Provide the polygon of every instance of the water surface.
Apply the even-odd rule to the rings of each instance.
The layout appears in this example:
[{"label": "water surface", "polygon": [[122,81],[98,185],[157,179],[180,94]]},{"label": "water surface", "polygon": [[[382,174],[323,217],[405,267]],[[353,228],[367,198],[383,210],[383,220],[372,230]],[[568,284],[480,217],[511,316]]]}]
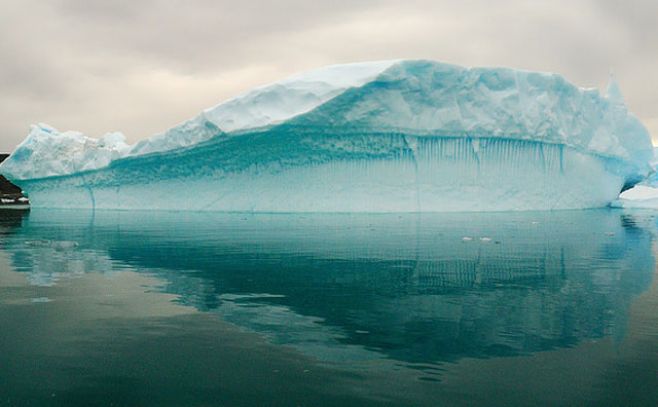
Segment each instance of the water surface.
[{"label": "water surface", "polygon": [[0,405],[360,405],[522,405],[535,404],[658,405],[658,284],[656,280],[656,222],[653,213],[611,210],[511,213],[420,215],[357,215],[243,214],[32,210],[28,215],[10,211],[0,215]]}]

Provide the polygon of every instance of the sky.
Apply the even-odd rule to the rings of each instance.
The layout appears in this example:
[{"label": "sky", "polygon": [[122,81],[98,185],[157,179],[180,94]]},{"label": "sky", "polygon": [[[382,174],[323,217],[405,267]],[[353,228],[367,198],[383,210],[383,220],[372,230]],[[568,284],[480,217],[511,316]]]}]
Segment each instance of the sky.
[{"label": "sky", "polygon": [[560,73],[577,86],[605,88],[612,69],[630,109],[642,120],[658,145],[658,0],[552,0],[470,0],[454,1],[430,0],[315,0],[241,1],[229,0],[122,0],[104,1],[82,0],[0,0],[0,151],[12,151],[28,133],[30,124],[44,122],[62,131],[75,129],[95,138],[111,131],[122,131],[130,143],[159,133],[222,101],[257,86],[281,79],[291,74],[329,64],[400,58],[437,60],[467,66],[502,66]]}]

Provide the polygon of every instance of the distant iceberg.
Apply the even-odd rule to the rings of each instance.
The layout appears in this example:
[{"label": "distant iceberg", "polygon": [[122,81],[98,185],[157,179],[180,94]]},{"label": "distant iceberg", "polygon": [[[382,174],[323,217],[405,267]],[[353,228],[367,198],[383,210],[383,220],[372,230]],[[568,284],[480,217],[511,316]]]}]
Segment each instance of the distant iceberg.
[{"label": "distant iceberg", "polygon": [[626,107],[618,87],[612,81],[604,97],[597,90],[574,87],[559,75],[500,68],[467,68],[430,61],[385,61],[331,66],[294,76],[253,90],[207,110],[183,124],[130,146],[119,132],[96,140],[75,132],[62,133],[44,124],[33,126],[27,138],[0,167],[0,172],[27,192],[34,207],[292,212],[395,212],[541,210],[603,207],[650,174],[653,151],[648,132]]}]

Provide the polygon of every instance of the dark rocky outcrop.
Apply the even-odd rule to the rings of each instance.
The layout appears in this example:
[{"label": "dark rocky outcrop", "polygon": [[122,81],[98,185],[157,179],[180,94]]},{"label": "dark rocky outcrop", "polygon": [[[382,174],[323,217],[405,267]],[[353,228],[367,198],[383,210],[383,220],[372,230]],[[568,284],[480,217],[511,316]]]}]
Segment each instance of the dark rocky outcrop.
[{"label": "dark rocky outcrop", "polygon": [[[23,197],[22,190],[18,187],[7,180],[4,176],[0,175],[0,197],[5,198],[18,198]],[[8,154],[0,154],[0,164],[10,155]]]}]

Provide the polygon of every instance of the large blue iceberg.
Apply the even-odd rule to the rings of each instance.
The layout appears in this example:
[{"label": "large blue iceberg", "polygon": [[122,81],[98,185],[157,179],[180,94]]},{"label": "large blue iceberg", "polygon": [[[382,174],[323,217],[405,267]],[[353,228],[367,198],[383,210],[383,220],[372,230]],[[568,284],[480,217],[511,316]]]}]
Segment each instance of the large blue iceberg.
[{"label": "large blue iceberg", "polygon": [[614,81],[605,94],[572,85],[559,75],[500,68],[467,68],[430,61],[385,61],[331,66],[302,74],[253,90],[207,110],[176,127],[131,146],[120,133],[111,133],[97,140],[73,131],[61,133],[45,124],[33,126],[27,138],[0,167],[0,172],[25,190],[34,207],[295,212],[387,212],[537,210],[605,207],[623,191],[648,176],[653,153],[649,134],[637,118],[629,113]]}]

